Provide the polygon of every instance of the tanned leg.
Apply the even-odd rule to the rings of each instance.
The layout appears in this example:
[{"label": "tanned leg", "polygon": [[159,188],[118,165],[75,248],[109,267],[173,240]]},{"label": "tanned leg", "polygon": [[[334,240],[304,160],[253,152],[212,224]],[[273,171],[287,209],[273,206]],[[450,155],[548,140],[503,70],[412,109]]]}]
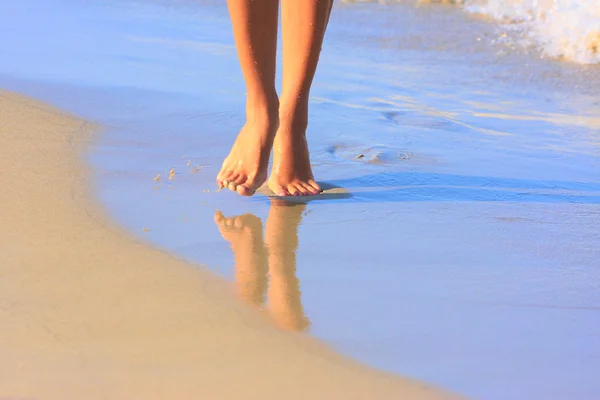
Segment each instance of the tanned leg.
[{"label": "tanned leg", "polygon": [[316,70],[323,40],[333,3],[333,0],[282,0],[283,60],[283,88],[280,100],[279,113],[279,127],[274,142],[274,161],[268,185],[277,196],[318,194],[322,190],[314,180],[310,162],[306,134],[308,122],[308,104],[310,89]]},{"label": "tanned leg", "polygon": [[259,186],[263,184],[267,176],[268,163],[275,133],[278,126],[278,99],[275,87],[278,12],[279,0],[227,0],[228,6],[233,28],[237,51],[247,90],[246,107],[246,122],[239,134],[217,177],[219,188],[226,187],[242,195],[251,196]]}]

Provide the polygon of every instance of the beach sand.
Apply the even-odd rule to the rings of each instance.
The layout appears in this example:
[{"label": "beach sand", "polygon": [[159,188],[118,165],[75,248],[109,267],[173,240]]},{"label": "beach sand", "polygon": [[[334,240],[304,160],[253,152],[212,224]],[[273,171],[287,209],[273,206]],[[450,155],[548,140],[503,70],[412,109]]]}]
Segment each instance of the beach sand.
[{"label": "beach sand", "polygon": [[255,399],[438,399],[451,397],[424,385],[367,368],[336,354],[308,336],[279,331],[259,313],[237,299],[225,282],[209,273],[136,241],[106,218],[103,211],[89,196],[89,170],[81,160],[99,127],[18,95],[0,91],[0,136],[3,146],[0,168],[1,195],[0,230],[2,245],[0,258],[0,398],[5,399]]}]

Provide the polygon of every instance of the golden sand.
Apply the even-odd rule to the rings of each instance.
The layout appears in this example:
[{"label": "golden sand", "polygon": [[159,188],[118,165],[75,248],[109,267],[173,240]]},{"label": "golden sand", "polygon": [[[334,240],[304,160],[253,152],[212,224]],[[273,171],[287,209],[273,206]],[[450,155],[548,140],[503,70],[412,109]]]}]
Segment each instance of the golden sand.
[{"label": "golden sand", "polygon": [[138,242],[106,218],[102,209],[91,201],[88,182],[89,173],[81,158],[94,136],[95,127],[42,104],[14,94],[0,92],[0,137],[2,144],[0,163],[0,205],[0,398],[23,398],[51,400],[136,399],[435,399],[451,397],[416,382],[376,371],[338,355],[319,342],[304,335],[278,330],[261,314],[236,298],[228,284],[207,272]]}]

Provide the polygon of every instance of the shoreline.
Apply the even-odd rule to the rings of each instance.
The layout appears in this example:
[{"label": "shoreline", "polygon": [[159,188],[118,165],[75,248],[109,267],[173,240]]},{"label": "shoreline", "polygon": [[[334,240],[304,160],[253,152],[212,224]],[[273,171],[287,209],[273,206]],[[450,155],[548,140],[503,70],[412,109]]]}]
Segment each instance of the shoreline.
[{"label": "shoreline", "polygon": [[282,332],[273,326],[258,312],[245,305],[231,293],[226,283],[212,274],[137,241],[107,218],[104,211],[90,196],[89,169],[81,157],[97,137],[98,127],[41,103],[13,93],[0,91],[0,136],[5,144],[4,156],[0,161],[0,178],[6,190],[2,193],[1,230],[5,250],[0,253],[0,356],[0,396],[60,399],[198,398],[204,395],[222,398],[306,398],[311,395],[329,399],[373,398],[441,399],[454,397],[420,383],[374,370],[335,353],[319,342],[304,335]]}]

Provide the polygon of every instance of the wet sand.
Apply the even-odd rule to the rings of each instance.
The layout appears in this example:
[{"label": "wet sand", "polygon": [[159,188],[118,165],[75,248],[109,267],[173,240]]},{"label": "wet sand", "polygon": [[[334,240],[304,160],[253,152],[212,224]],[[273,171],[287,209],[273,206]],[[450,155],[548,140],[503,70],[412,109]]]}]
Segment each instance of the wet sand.
[{"label": "wet sand", "polygon": [[[337,3],[312,94],[309,139],[316,178],[344,191],[294,206],[262,195],[244,199],[227,191],[215,192],[214,177],[244,119],[244,84],[237,62],[224,1],[58,1],[24,0],[0,11],[0,21],[12,40],[0,41],[0,51],[10,62],[0,63],[0,87],[40,99],[107,128],[86,155],[93,195],[115,224],[102,222],[122,247],[129,236],[138,250],[161,249],[192,264],[180,264],[161,253],[139,259],[155,266],[86,268],[112,291],[104,303],[81,302],[81,308],[99,310],[98,326],[75,313],[94,336],[111,335],[100,347],[71,346],[62,319],[51,317],[53,332],[63,330],[64,347],[83,351],[98,386],[123,386],[131,365],[132,382],[151,381],[147,390],[166,384],[157,375],[179,383],[205,376],[214,389],[231,376],[240,382],[219,398],[251,382],[287,385],[265,363],[281,367],[287,342],[321,344],[374,368],[423,381],[469,397],[490,400],[597,399],[600,388],[595,372],[600,364],[599,295],[600,261],[600,108],[598,67],[538,59],[535,52],[502,41],[505,29],[487,20],[469,18],[458,7],[414,6],[413,1]],[[210,304],[219,304],[260,328],[249,333],[234,323],[238,316],[225,312],[223,322],[236,329],[200,334],[208,324],[183,319],[220,316]],[[168,350],[170,340],[185,344],[219,336],[213,343],[235,342],[222,359],[210,348]],[[21,295],[9,274],[2,274],[3,297]],[[263,332],[279,353],[251,363],[264,349]],[[252,348],[239,365],[227,363],[240,348]],[[133,312],[152,291],[159,299],[147,298],[142,318]],[[102,212],[82,202],[97,221],[106,221]],[[132,352],[115,355],[107,348],[124,348],[135,342]],[[176,338],[167,323],[177,327],[194,326]],[[78,271],[65,273],[71,282],[86,278]],[[214,365],[198,367],[202,351]],[[70,298],[48,287],[57,302]],[[42,211],[32,226],[54,215]],[[12,155],[9,172],[23,159]],[[46,260],[66,259],[49,251]],[[54,221],[70,221],[65,210]],[[277,333],[272,326],[301,333]],[[86,296],[93,283],[81,283]],[[121,366],[110,376],[111,362]],[[228,281],[213,280],[206,270]],[[18,303],[36,309],[31,300]],[[128,255],[121,264],[133,264]]]},{"label": "wet sand", "polygon": [[0,397],[42,399],[187,399],[210,398],[233,399],[299,399],[312,398],[341,399],[440,399],[451,397],[419,383],[369,369],[338,355],[309,337],[279,331],[262,315],[235,298],[224,281],[137,241],[106,218],[103,211],[89,196],[89,170],[81,158],[98,132],[98,127],[37,102],[11,93],[0,92],[0,138],[3,144],[3,155],[0,161],[1,202],[0,231],[3,245],[0,258]]}]

